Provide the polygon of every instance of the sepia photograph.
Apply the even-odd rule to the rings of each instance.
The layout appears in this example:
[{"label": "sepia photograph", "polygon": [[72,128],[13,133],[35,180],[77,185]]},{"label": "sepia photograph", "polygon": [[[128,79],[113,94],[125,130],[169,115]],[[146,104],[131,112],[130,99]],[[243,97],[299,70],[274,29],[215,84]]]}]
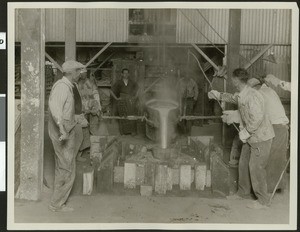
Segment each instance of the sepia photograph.
[{"label": "sepia photograph", "polygon": [[8,229],[179,229],[216,230],[271,229],[276,230],[297,229],[297,185],[298,55],[299,11],[296,3],[257,3],[244,2],[234,3],[134,2],[63,2],[34,2],[9,3],[8,8],[8,182]]}]

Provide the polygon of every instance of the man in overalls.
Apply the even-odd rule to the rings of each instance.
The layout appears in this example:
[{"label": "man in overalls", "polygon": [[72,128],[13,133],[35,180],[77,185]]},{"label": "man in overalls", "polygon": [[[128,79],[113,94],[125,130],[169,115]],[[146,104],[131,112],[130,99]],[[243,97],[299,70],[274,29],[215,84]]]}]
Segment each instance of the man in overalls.
[{"label": "man in overalls", "polygon": [[70,60],[65,62],[62,66],[63,72],[63,77],[54,84],[51,90],[49,101],[49,118],[48,127],[49,137],[51,138],[55,153],[55,171],[54,190],[49,207],[50,210],[57,212],[57,211],[66,212],[73,211],[73,208],[65,206],[74,182],[76,172],[75,161],[76,154],[75,147],[75,131],[74,129],[77,124],[75,117],[75,108],[73,91],[74,83],[79,81],[81,71],[84,67],[84,65],[78,62]]}]

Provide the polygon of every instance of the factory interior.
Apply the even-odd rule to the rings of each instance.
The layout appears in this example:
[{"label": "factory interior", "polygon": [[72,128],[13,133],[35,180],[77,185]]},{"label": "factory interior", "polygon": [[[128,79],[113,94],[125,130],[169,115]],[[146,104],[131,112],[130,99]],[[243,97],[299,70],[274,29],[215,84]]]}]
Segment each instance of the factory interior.
[{"label": "factory interior", "polygon": [[[239,157],[231,157],[233,140],[238,134],[237,128],[222,121],[222,110],[237,110],[237,105],[209,99],[208,92],[212,90],[231,93],[236,92],[230,77],[235,68],[244,67],[252,77],[272,74],[284,81],[291,81],[291,10],[285,9],[99,9],[70,8],[20,9],[15,10],[15,98],[14,219],[16,223],[216,223],[247,224],[288,224],[290,208],[289,167],[284,174],[286,189],[275,193],[270,208],[259,210],[248,209],[246,205],[253,199],[231,199],[227,197],[236,193],[238,186],[238,167]],[[68,201],[74,208],[73,212],[51,212],[48,208],[53,190],[55,173],[55,153],[48,131],[49,109],[49,96],[54,83],[63,77],[62,64],[68,60],[75,60],[86,66],[87,76],[97,87],[101,108],[96,114],[90,113],[87,145],[76,158],[76,176]],[[134,100],[113,96],[116,84],[122,77],[124,70],[137,87]],[[288,118],[290,118],[291,93],[271,85],[279,96]],[[192,102],[180,96],[182,82],[194,83]],[[234,149],[241,152],[241,146]],[[267,189],[272,194],[273,189]]]}]

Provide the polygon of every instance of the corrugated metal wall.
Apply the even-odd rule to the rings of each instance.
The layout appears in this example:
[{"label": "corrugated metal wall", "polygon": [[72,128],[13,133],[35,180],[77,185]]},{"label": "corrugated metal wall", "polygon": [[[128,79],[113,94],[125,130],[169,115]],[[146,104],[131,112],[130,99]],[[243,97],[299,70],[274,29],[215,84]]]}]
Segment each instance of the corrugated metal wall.
[{"label": "corrugated metal wall", "polygon": [[[268,44],[272,43],[277,44],[291,44],[291,10],[281,9],[242,9],[241,15],[241,44]],[[199,10],[205,19],[200,14],[197,9],[177,9],[177,36],[176,41],[179,43],[208,43],[209,39],[213,43],[225,43],[217,34],[218,32],[226,42],[228,39],[228,31],[229,9],[203,9]],[[214,28],[216,32],[214,32],[209,25],[209,24]]]},{"label": "corrugated metal wall", "polygon": [[46,9],[45,14],[45,22],[46,28],[45,26],[46,34],[46,38],[45,36],[46,42],[50,41],[53,42],[57,42],[64,41],[65,35],[65,10],[63,9]]},{"label": "corrugated metal wall", "polygon": [[[177,9],[177,19],[176,42],[179,43],[219,43],[224,44],[223,38],[227,42],[228,35],[228,31],[229,9]],[[218,32],[215,33],[209,24]],[[218,33],[223,39],[221,39],[217,34]],[[202,18],[204,17],[208,22],[208,23]]]},{"label": "corrugated metal wall", "polygon": [[291,10],[283,9],[254,9],[256,10],[246,9],[248,10],[242,9],[241,28],[241,44],[271,44],[269,43],[277,44],[291,44]]},{"label": "corrugated metal wall", "polygon": [[[250,75],[260,74],[263,73],[268,74],[272,74],[282,80],[291,82],[291,46],[274,46],[268,50],[259,60],[250,67],[248,71],[249,71]],[[245,58],[249,60],[259,52],[263,47],[258,45],[241,45],[241,55],[245,57]],[[281,88],[275,88],[276,91],[281,98],[290,98],[290,92],[282,90]],[[272,51],[276,60],[277,64],[272,63],[264,60],[262,58],[267,56],[272,53]],[[246,61],[241,58],[241,66]]]},{"label": "corrugated metal wall", "polygon": [[76,14],[76,38],[78,42],[124,42],[128,41],[128,25],[129,13],[127,9],[77,9]]},{"label": "corrugated metal wall", "polygon": [[[177,15],[176,38],[176,43],[225,43],[228,39],[228,31],[229,9],[177,9]],[[281,9],[242,9],[241,30],[241,44],[267,44],[271,43],[278,44],[291,44],[291,10]],[[128,9],[77,9],[77,32],[76,36],[78,42],[128,42]],[[51,41],[55,42],[64,41],[64,9],[46,9],[46,42]],[[18,23],[16,23],[16,41],[20,41],[18,27]],[[201,13],[208,22],[208,23],[202,18]],[[209,22],[216,32],[208,25]],[[218,33],[223,39],[220,38],[217,34]],[[16,22],[18,18],[16,13]]]},{"label": "corrugated metal wall", "polygon": [[[128,42],[128,9],[76,9],[76,40],[79,42]],[[64,9],[46,9],[46,17],[45,21],[46,27],[46,42],[63,42],[65,37],[65,13]],[[20,41],[19,32],[19,24],[18,16],[17,12],[15,16],[16,20],[16,41],[19,42]]]},{"label": "corrugated metal wall", "polygon": [[[45,17],[46,33],[45,37],[47,43],[49,41],[53,42],[57,42],[64,41],[65,33],[65,13],[64,9],[46,9],[45,12]],[[15,40],[20,43],[19,23],[18,13],[19,9],[16,9],[15,18]]]}]

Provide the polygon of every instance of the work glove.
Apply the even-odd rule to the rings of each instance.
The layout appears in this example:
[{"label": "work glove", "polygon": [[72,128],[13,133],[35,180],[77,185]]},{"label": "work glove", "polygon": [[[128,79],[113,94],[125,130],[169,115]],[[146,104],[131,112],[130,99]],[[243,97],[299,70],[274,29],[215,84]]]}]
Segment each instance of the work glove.
[{"label": "work glove", "polygon": [[241,118],[240,114],[238,110],[226,110],[228,111],[223,111],[223,115],[221,117],[223,122],[229,124],[227,125],[231,124],[236,123],[241,123]]},{"label": "work glove", "polygon": [[247,139],[250,138],[251,135],[249,133],[246,129],[245,127],[244,129],[240,130],[239,135],[240,140],[244,143],[246,143]]},{"label": "work glove", "polygon": [[281,80],[273,75],[272,74],[268,74],[265,78],[265,82],[268,84],[271,84],[275,86],[276,87],[280,84]]},{"label": "work glove", "polygon": [[290,82],[280,81],[279,87],[280,86],[283,90],[290,91],[291,91],[291,86]]},{"label": "work glove", "polygon": [[220,94],[221,96],[220,92],[219,92],[215,90],[210,90],[212,91],[208,92],[208,97],[209,99],[220,100]]}]

